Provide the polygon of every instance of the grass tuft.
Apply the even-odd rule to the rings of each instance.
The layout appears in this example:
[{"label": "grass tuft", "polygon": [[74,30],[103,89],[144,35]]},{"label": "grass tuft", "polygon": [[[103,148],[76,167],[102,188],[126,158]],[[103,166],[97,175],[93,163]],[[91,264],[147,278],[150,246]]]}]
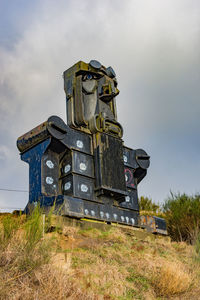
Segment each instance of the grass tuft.
[{"label": "grass tuft", "polygon": [[186,271],[180,263],[176,262],[170,262],[166,261],[165,263],[164,261],[162,266],[156,270],[156,274],[154,278],[153,282],[156,292],[158,296],[170,296],[183,293],[187,291],[189,288],[191,284],[192,279],[190,274]]},{"label": "grass tuft", "polygon": [[15,234],[22,222],[22,218],[17,217],[10,214],[9,214],[2,217],[1,216],[0,223],[0,247],[1,249],[6,247],[8,244],[10,240]]}]

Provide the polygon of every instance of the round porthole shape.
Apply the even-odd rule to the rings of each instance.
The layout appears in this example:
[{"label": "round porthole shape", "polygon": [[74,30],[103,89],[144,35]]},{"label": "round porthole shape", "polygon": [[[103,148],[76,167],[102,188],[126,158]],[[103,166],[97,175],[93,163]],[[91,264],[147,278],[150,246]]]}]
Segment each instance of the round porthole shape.
[{"label": "round porthole shape", "polygon": [[52,177],[46,177],[46,183],[50,185],[53,184],[54,181]]},{"label": "round porthole shape", "polygon": [[87,167],[85,163],[81,162],[79,166],[81,171],[86,171]]},{"label": "round porthole shape", "polygon": [[51,160],[47,160],[46,163],[46,165],[49,167],[47,168],[53,169],[54,168],[54,164]]},{"label": "round porthole shape", "polygon": [[85,193],[88,191],[88,186],[84,184],[81,184],[81,191]]},{"label": "round porthole shape", "polygon": [[71,187],[71,182],[69,181],[65,183],[64,188],[65,191],[69,190]]},{"label": "round porthole shape", "polygon": [[67,173],[71,170],[71,166],[72,165],[68,164],[66,166],[65,164],[64,171],[65,175]]},{"label": "round porthole shape", "polygon": [[76,144],[78,148],[82,149],[83,147],[83,142],[81,140],[77,140]]}]

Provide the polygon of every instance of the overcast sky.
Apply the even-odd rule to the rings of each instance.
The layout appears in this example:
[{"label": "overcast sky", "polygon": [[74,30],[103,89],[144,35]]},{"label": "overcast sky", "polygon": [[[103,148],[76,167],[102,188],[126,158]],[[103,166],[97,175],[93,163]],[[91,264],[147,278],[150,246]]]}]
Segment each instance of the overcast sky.
[{"label": "overcast sky", "polygon": [[[124,139],[125,145],[135,149],[144,148],[151,157],[151,164],[146,177],[139,185],[139,195],[149,196],[156,202],[162,203],[167,197],[170,191],[192,194],[200,192],[200,53],[200,0],[103,0],[99,1],[89,0],[37,0],[33,1],[21,0],[10,1],[0,0],[0,168],[0,188],[28,190],[28,164],[21,161],[16,145],[16,139],[23,134],[47,119],[51,115],[58,115],[66,121],[65,96],[63,88],[62,72],[80,60],[87,62],[95,58],[107,67],[112,66],[117,75],[120,93],[117,98],[118,118],[124,129]],[[0,191],[0,208],[7,207],[24,208],[28,200],[28,193],[16,193]]]}]

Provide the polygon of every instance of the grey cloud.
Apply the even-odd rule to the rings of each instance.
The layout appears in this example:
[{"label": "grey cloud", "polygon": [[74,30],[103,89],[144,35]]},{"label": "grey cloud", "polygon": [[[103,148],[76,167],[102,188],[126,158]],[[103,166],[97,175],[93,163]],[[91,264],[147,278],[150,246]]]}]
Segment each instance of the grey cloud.
[{"label": "grey cloud", "polygon": [[[21,29],[19,40],[15,41],[11,51],[0,45],[0,65],[1,105],[0,109],[1,143],[2,147],[9,147],[10,153],[4,162],[5,170],[0,179],[1,185],[28,189],[28,166],[19,160],[15,143],[16,138],[45,120],[52,114],[56,114],[66,120],[65,111],[65,97],[63,89],[62,72],[79,60],[97,59],[107,66],[111,65],[116,72],[119,83],[120,94],[117,98],[119,120],[125,129],[124,141],[128,146],[137,148],[142,147],[151,153],[152,161],[149,173],[139,189],[140,194],[147,194],[157,201],[163,201],[170,189],[186,191],[195,191],[198,186],[196,179],[199,173],[199,165],[196,161],[196,149],[200,145],[194,141],[198,133],[200,104],[198,100],[199,94],[199,31],[200,21],[199,16],[200,6],[198,1],[154,1],[150,1],[38,1],[35,10],[31,15],[31,19],[27,26]],[[188,169],[192,176],[186,180],[182,165],[187,159],[189,149],[181,146],[189,140],[191,144],[191,150],[194,155]],[[12,204],[17,203],[25,205],[27,195],[15,196],[9,194],[6,201]],[[5,200],[1,195],[0,203]]]}]

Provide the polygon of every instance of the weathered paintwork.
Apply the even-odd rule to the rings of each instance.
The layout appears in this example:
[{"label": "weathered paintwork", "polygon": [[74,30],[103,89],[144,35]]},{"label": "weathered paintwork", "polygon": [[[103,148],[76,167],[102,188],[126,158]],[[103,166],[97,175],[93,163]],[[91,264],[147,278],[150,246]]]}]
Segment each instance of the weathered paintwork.
[{"label": "weathered paintwork", "polygon": [[140,218],[140,225],[141,227],[146,229],[149,233],[150,232],[157,234],[160,234],[167,235],[167,229],[165,220],[162,218],[157,217],[155,216],[145,215],[141,215]]},{"label": "weathered paintwork", "polygon": [[42,187],[41,183],[42,179],[41,168],[41,161],[44,154],[50,143],[50,138],[49,138],[38,144],[33,148],[32,148],[25,152],[21,155],[21,159],[29,164],[29,202],[32,203],[39,201],[43,195],[42,194]]},{"label": "weathered paintwork", "polygon": [[44,122],[28,132],[21,136],[17,139],[17,146],[21,153],[25,152],[39,143],[50,137],[53,137],[59,140],[63,139],[67,131],[67,126],[62,119],[56,116],[52,116],[45,122]]},{"label": "weathered paintwork", "polygon": [[161,226],[162,221],[153,219],[149,226],[146,218],[140,220],[137,189],[138,185],[145,176],[151,159],[144,150],[140,149],[133,150],[125,146],[122,139],[123,133],[123,128],[117,120],[116,97],[119,93],[116,75],[111,66],[107,68],[97,61],[93,60],[88,63],[80,61],[63,73],[64,89],[66,94],[67,124],[59,117],[53,116],[43,123],[17,139],[17,146],[21,153],[21,159],[29,164],[29,201],[27,211],[30,204],[40,202],[41,206],[50,207],[55,203],[55,212],[60,215],[81,218],[93,219],[110,223],[112,222],[136,226],[140,226],[141,222],[145,227],[152,226],[154,232],[157,226]]},{"label": "weathered paintwork", "polygon": [[99,63],[95,64],[93,60],[88,64],[80,61],[63,73],[64,83],[64,89],[66,94],[67,112],[67,119],[68,125],[81,130],[87,130],[91,133],[101,132],[105,132],[115,136],[122,137],[123,133],[122,126],[117,121],[117,114],[115,98],[119,93],[117,86],[117,82],[114,70],[110,67],[106,68]]}]

